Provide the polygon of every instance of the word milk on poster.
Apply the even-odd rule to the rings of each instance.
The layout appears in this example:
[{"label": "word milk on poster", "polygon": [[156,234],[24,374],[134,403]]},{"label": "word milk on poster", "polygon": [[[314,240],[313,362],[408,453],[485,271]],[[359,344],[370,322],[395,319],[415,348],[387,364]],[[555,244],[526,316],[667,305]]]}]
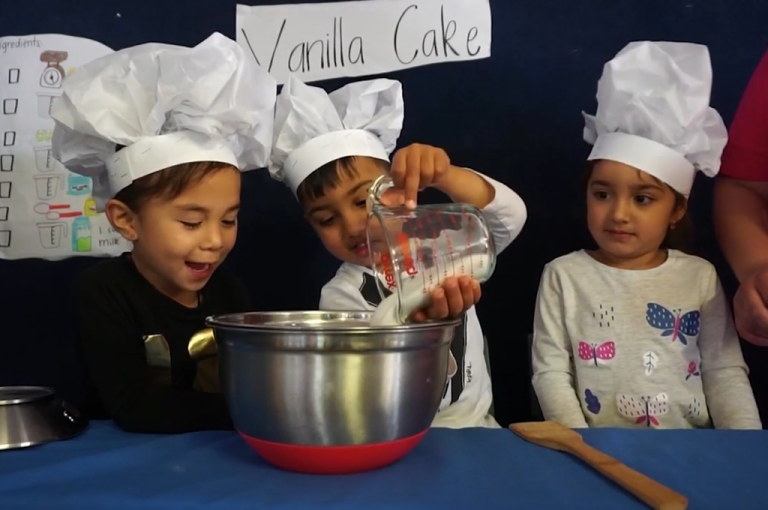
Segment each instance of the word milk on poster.
[{"label": "word milk on poster", "polygon": [[491,46],[491,14],[489,0],[364,0],[313,4],[291,4],[271,6],[237,6],[237,42],[282,85],[292,73],[306,82],[337,78],[380,74],[418,66],[488,58]]},{"label": "word milk on poster", "polygon": [[54,123],[50,116],[51,107],[60,95],[63,80],[89,61],[113,52],[110,48],[96,41],[56,34],[0,37],[0,186],[0,259],[38,258],[56,260],[74,256],[92,256],[115,255],[127,250],[126,242],[111,229],[105,215],[96,213],[91,195],[91,178],[70,172],[51,156],[51,145]]}]

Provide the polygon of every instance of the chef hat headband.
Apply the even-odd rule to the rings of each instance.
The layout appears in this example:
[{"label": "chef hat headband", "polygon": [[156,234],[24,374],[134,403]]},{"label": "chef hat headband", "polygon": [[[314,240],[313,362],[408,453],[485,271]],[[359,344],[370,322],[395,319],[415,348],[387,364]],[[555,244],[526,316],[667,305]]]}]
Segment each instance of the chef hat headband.
[{"label": "chef hat headband", "polygon": [[276,92],[276,81],[249,57],[236,42],[218,33],[214,34],[193,48],[155,43],[149,43],[121,50],[90,62],[64,81],[62,95],[54,104],[50,115],[56,122],[52,144],[53,156],[72,172],[93,178],[93,196],[97,211],[102,212],[107,201],[136,180],[161,170],[186,163],[210,161],[234,166],[243,171],[266,166],[271,150]]},{"label": "chef hat headband", "polygon": [[358,129],[328,132],[311,139],[290,154],[284,164],[285,179],[288,185],[295,194],[303,181],[323,165],[342,158],[356,156],[364,156],[389,162],[388,153],[379,139],[373,134],[367,131]]},{"label": "chef hat headband", "polygon": [[116,152],[106,163],[108,180],[110,189],[115,195],[138,179],[167,168],[182,164],[206,161],[217,162],[238,167],[238,161],[231,147],[204,134],[192,131],[180,131],[172,133],[144,138],[135,143]]},{"label": "chef hat headband", "polygon": [[661,180],[685,197],[690,195],[696,172],[700,171],[712,178],[720,169],[720,157],[727,141],[727,129],[718,112],[709,106],[712,82],[712,69],[707,46],[689,43],[640,41],[630,43],[605,65],[597,89],[598,109],[594,116],[585,114],[584,140],[594,145],[588,158],[592,161],[601,159],[612,160],[637,168]]},{"label": "chef hat headband", "polygon": [[684,156],[662,144],[649,139],[634,135],[618,132],[604,134],[598,137],[588,158],[589,161],[604,159],[618,162],[641,170],[659,179],[684,196],[688,196],[693,185],[695,174],[695,167]]},{"label": "chef hat headband", "polygon": [[326,164],[342,158],[355,156],[368,157],[388,162],[402,128],[404,109],[401,83],[395,80],[376,79],[351,83],[330,93],[320,88],[307,85],[291,74],[277,99],[276,106],[274,139],[269,171],[274,179],[284,181],[295,195],[300,185],[314,172]]}]

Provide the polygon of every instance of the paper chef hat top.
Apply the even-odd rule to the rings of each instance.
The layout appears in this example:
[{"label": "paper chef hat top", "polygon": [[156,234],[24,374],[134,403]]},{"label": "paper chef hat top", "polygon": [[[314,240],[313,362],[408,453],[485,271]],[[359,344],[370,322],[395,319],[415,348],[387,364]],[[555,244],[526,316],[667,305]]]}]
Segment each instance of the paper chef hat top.
[{"label": "paper chef hat top", "polygon": [[[102,211],[107,200],[139,178],[178,164],[205,161],[221,162],[246,170],[266,167],[271,149],[276,95],[276,81],[247,55],[236,42],[217,32],[193,48],[155,43],[143,44],[113,53],[88,63],[64,81],[62,96],[54,103],[51,114],[55,124],[52,146],[53,157],[73,172],[92,177],[94,202],[98,211]],[[116,145],[126,146],[116,153]]]},{"label": "paper chef hat top", "polygon": [[727,141],[727,130],[718,112],[709,106],[712,82],[712,71],[709,52],[706,46],[689,43],[643,41],[630,43],[605,65],[597,90],[598,109],[595,116],[585,115],[584,140],[594,145],[588,160],[608,159],[632,166],[658,178],[686,197],[690,194],[696,171],[701,171],[710,177],[715,176],[720,169],[720,158]]},{"label": "paper chef hat top", "polygon": [[404,107],[401,82],[395,80],[379,79],[351,83],[329,94],[320,88],[307,85],[294,76],[290,76],[277,98],[274,140],[269,170],[274,179],[285,182],[295,194],[299,186],[309,175],[322,166],[337,159],[350,156],[366,156],[386,161],[395,147],[402,128],[404,116]]}]

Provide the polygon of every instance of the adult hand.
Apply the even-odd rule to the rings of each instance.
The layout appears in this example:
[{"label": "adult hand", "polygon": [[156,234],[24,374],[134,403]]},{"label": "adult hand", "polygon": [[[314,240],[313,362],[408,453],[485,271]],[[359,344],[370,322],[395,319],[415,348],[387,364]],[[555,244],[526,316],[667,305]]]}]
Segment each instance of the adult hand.
[{"label": "adult hand", "polygon": [[734,298],[734,313],[736,329],[741,337],[752,344],[768,347],[768,265],[755,271],[741,283]]}]

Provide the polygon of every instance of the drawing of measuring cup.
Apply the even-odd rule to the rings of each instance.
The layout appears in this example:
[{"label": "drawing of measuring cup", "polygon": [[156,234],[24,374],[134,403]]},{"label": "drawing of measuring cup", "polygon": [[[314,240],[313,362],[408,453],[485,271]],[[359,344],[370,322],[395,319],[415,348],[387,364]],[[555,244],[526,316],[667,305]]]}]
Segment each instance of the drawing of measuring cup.
[{"label": "drawing of measuring cup", "polygon": [[37,107],[38,113],[40,117],[45,119],[50,118],[50,113],[54,102],[58,99],[59,95],[48,94],[44,93],[37,93],[38,103]]},{"label": "drawing of measuring cup", "polygon": [[53,205],[45,203],[38,203],[33,207],[34,212],[45,215],[47,220],[55,220],[65,218],[71,218],[81,216],[83,213],[79,211],[66,211],[71,207],[67,204],[61,204]]},{"label": "drawing of measuring cup", "polygon": [[41,223],[37,224],[41,246],[46,249],[57,248],[61,245],[61,241],[62,237],[66,237],[68,234],[68,225],[63,222],[51,222],[49,223]]},{"label": "drawing of measuring cup", "polygon": [[37,169],[41,172],[50,172],[55,168],[54,163],[55,160],[52,157],[51,152],[51,146],[46,146],[42,147],[38,147],[34,148],[35,154],[35,158]]},{"label": "drawing of measuring cup", "polygon": [[62,174],[55,174],[51,175],[40,175],[34,176],[36,192],[38,199],[46,201],[51,200],[56,197],[58,191],[64,189],[65,181]]}]

